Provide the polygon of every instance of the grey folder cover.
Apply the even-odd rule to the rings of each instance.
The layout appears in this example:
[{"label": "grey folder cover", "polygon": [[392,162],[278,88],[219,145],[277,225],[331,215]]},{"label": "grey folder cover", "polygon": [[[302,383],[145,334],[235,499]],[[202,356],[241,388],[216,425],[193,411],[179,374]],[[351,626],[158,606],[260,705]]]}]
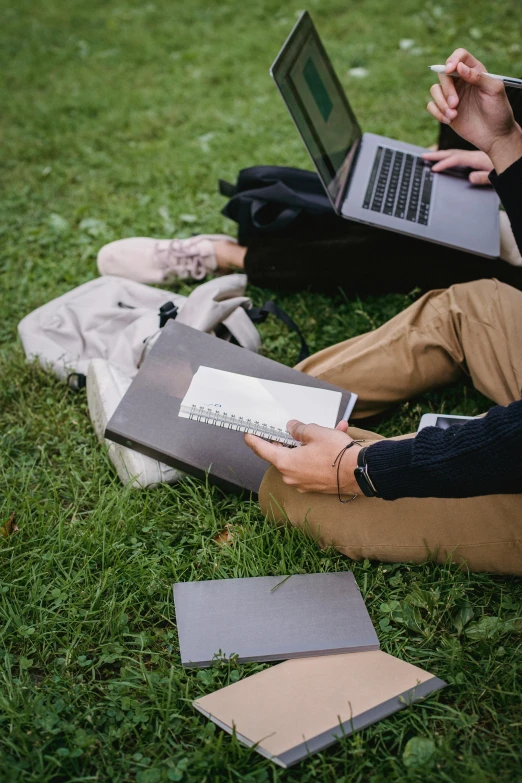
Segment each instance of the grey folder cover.
[{"label": "grey folder cover", "polygon": [[293,575],[284,581],[285,577],[277,576],[201,581],[174,584],[174,598],[182,664],[188,667],[208,666],[215,655],[221,651],[227,658],[236,653],[240,662],[253,661],[269,661],[354,651],[379,649],[378,638],[352,572],[338,572],[300,575]]},{"label": "grey folder cover", "polygon": [[342,392],[339,420],[343,417],[348,404],[355,397],[351,393],[225,341],[171,320],[163,328],[162,332],[107,425],[105,437],[163,462],[198,478],[204,478],[209,470],[209,480],[227,491],[257,493],[268,464],[247,447],[242,433],[178,417],[180,404],[188,389],[193,375],[201,365],[266,379],[336,390]]},{"label": "grey folder cover", "polygon": [[283,767],[287,767],[349,735],[398,711],[444,687],[446,683],[428,672],[380,651],[286,661],[194,701],[192,706],[230,733],[234,732],[239,740]]}]

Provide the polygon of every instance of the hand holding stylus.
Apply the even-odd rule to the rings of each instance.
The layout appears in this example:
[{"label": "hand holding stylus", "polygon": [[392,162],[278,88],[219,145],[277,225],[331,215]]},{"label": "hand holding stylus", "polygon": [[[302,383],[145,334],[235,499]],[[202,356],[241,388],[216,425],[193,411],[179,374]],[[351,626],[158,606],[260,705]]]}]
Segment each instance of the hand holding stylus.
[{"label": "hand holding stylus", "polygon": [[[450,125],[461,136],[487,154],[492,161],[498,174],[522,155],[522,131],[515,121],[502,81],[490,78],[485,75],[486,67],[465,49],[458,49],[446,60],[445,73],[439,73],[439,83],[432,86],[430,92],[433,99],[427,106],[428,111],[440,122]],[[460,78],[456,79],[450,76],[457,73]]]}]

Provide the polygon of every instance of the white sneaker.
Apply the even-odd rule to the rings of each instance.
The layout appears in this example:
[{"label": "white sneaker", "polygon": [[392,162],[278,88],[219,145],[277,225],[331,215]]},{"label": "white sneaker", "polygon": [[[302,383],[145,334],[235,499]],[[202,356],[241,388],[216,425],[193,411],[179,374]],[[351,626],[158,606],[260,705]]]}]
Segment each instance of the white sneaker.
[{"label": "white sneaker", "polygon": [[87,393],[89,413],[96,435],[101,442],[105,440],[109,458],[113,464],[123,484],[139,489],[163,483],[172,484],[179,480],[184,474],[152,458],[103,438],[108,422],[129,386],[132,380],[111,363],[103,359],[94,359],[90,362],[87,374]]},{"label": "white sneaker", "polygon": [[165,283],[175,278],[180,279],[191,278],[195,280],[202,280],[209,271],[214,271],[217,267],[214,245],[215,241],[228,241],[237,244],[236,240],[226,235],[198,235],[185,239],[158,239],[139,237],[124,239],[112,242],[102,247],[98,254],[97,262],[100,275],[116,275],[142,283],[157,284]]}]

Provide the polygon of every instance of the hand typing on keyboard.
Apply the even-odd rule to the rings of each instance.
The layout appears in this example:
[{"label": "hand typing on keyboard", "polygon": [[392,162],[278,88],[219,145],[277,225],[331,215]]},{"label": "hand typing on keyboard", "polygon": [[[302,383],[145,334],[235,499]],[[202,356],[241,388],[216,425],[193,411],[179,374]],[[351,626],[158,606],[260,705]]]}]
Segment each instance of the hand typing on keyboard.
[{"label": "hand typing on keyboard", "polygon": [[447,150],[432,151],[422,154],[423,160],[433,162],[432,171],[437,173],[446,171],[455,167],[460,167],[474,169],[469,175],[469,181],[475,185],[490,185],[489,174],[493,168],[493,164],[489,157],[484,153],[480,151],[451,149]]}]

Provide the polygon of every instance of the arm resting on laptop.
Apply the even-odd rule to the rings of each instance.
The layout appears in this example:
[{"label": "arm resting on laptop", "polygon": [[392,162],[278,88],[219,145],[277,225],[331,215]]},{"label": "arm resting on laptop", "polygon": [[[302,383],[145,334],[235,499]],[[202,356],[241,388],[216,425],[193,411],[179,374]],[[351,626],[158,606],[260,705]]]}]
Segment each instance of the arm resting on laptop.
[{"label": "arm resting on laptop", "polygon": [[[490,178],[507,212],[518,247],[522,251],[522,162],[522,130],[516,122],[502,82],[483,75],[488,69],[465,49],[459,48],[452,53],[446,62],[446,74],[440,74],[438,84],[434,84],[430,90],[432,98],[427,107],[429,113],[440,122],[448,124],[462,137],[477,147],[489,157],[494,167]],[[447,74],[458,75],[456,79]]]},{"label": "arm resting on laptop", "polygon": [[415,438],[399,441],[388,440],[376,443],[369,447],[365,455],[369,474],[380,496],[389,501],[403,497],[465,497],[496,494],[516,494],[522,492],[522,401],[517,401],[506,407],[498,406],[491,409],[485,417],[443,430],[433,427],[428,427],[420,431]]}]

